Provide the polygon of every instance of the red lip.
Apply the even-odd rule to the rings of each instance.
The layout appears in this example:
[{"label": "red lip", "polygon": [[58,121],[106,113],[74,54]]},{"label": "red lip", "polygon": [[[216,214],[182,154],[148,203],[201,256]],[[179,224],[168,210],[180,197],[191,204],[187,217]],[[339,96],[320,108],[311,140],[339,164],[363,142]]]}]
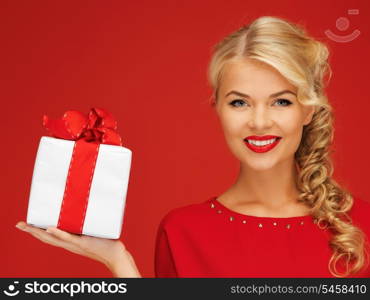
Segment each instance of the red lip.
[{"label": "red lip", "polygon": [[[279,142],[281,139],[281,137],[268,135],[270,136],[248,136],[248,137],[244,139],[244,141],[247,147],[251,150],[258,153],[263,153],[269,151],[275,147]],[[276,138],[275,142],[272,143],[267,145],[261,146],[254,145],[249,143],[247,140],[248,139],[256,140],[261,141],[266,140],[273,139]]]},{"label": "red lip", "polygon": [[267,140],[275,138],[282,138],[278,136],[268,135],[264,135],[266,136],[249,136],[244,139],[244,140],[247,139],[257,140],[260,141]]}]

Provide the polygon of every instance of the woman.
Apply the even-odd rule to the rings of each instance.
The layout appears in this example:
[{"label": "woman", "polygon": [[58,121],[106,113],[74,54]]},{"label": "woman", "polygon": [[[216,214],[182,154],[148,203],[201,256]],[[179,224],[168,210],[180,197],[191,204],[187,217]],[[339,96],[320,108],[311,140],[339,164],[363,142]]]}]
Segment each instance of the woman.
[{"label": "woman", "polygon": [[[273,17],[261,17],[233,33],[216,45],[209,67],[209,79],[214,92],[212,105],[221,123],[227,144],[234,155],[240,162],[240,171],[235,183],[224,193],[201,202],[174,209],[165,216],[159,226],[156,242],[155,271],[157,277],[369,277],[367,237],[370,231],[370,224],[366,215],[370,204],[359,199],[354,200],[350,193],[338,185],[332,177],[333,169],[329,154],[329,147],[333,139],[332,110],[324,91],[324,79],[329,69],[327,47],[307,35],[304,29],[288,21]],[[44,231],[21,222],[20,226],[42,241],[94,259],[103,263],[118,277],[141,277],[133,258],[121,242],[85,236],[73,235],[55,228]]]}]

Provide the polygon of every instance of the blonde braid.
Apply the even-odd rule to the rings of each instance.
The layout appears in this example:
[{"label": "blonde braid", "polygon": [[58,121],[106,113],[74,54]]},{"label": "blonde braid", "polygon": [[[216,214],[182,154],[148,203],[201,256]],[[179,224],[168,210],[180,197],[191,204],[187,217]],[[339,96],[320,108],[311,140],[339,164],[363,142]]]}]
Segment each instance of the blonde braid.
[{"label": "blonde braid", "polygon": [[[353,198],[349,192],[338,184],[332,177],[333,171],[333,165],[330,156],[330,152],[329,148],[333,139],[333,118],[331,105],[327,104],[319,109],[314,115],[311,123],[306,126],[303,131],[303,135],[301,144],[295,155],[295,158],[299,168],[299,173],[297,185],[300,191],[299,201],[304,202],[307,206],[311,208],[311,215],[317,219],[319,226],[327,226],[333,234],[329,244],[333,251],[333,254],[328,265],[330,272],[336,277],[344,277],[356,273],[361,270],[365,263],[365,237],[363,231],[352,224],[352,220],[348,214],[353,204]],[[341,274],[337,268],[337,264],[345,261],[345,271]]]}]

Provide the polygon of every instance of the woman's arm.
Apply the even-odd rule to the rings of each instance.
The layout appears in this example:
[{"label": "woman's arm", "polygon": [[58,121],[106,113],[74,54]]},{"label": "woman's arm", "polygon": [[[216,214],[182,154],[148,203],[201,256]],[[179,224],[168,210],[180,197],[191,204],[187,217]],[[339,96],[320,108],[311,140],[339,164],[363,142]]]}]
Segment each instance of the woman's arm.
[{"label": "woman's arm", "polygon": [[107,265],[107,268],[112,272],[113,276],[113,277],[122,278],[138,278],[142,277],[139,271],[131,254],[126,250],[124,250],[118,254],[116,258],[112,261],[110,265]]},{"label": "woman's arm", "polygon": [[18,222],[16,227],[31,234],[31,235],[45,243],[55,246],[63,248],[69,251],[92,259],[102,263],[109,268],[114,277],[120,277],[124,278],[129,277],[141,277],[134,260],[131,254],[126,249],[124,244],[119,240],[108,239],[82,235],[72,234],[54,227],[50,227],[46,230],[32,226],[24,222]]}]

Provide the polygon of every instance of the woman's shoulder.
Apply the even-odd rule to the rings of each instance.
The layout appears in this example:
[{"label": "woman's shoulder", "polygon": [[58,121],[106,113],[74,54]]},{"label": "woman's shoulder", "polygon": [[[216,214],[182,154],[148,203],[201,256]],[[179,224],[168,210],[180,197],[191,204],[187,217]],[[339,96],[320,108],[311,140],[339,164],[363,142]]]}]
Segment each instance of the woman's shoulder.
[{"label": "woman's shoulder", "polygon": [[182,206],[173,208],[166,213],[162,218],[160,225],[162,227],[177,226],[181,224],[186,224],[193,223],[202,218],[207,214],[208,203],[215,197],[210,197],[205,200],[200,200],[196,202]]},{"label": "woman's shoulder", "polygon": [[365,200],[364,198],[356,196],[353,196],[353,204],[351,209],[350,212],[352,214],[355,216],[367,216],[370,209],[370,202]]},{"label": "woman's shoulder", "polygon": [[352,219],[353,224],[357,225],[363,229],[366,233],[370,234],[370,202],[360,197],[354,195],[353,199],[354,199],[352,207],[349,213]]}]

